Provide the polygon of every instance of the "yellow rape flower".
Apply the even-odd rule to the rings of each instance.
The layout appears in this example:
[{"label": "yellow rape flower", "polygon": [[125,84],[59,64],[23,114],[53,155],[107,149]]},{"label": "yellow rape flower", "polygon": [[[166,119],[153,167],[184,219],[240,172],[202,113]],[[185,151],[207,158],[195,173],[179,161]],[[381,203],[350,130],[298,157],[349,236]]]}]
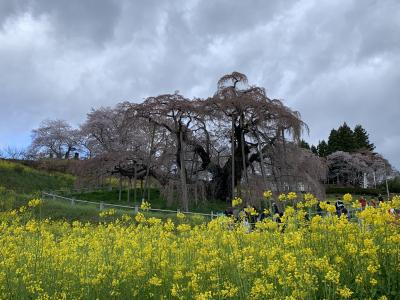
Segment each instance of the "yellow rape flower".
[{"label": "yellow rape flower", "polygon": [[271,198],[272,194],[272,191],[270,190],[266,190],[268,191],[264,191],[263,196],[266,200],[267,199]]},{"label": "yellow rape flower", "polygon": [[150,278],[148,282],[149,282],[150,285],[159,286],[163,285],[162,284],[162,280],[156,276],[154,276]]},{"label": "yellow rape flower", "polygon": [[177,215],[176,215],[178,219],[182,220],[185,219],[186,216],[184,216],[186,215],[180,212],[177,212]]},{"label": "yellow rape flower", "polygon": [[246,213],[247,213],[253,216],[257,216],[258,214],[254,207],[249,206],[244,209]]},{"label": "yellow rape flower", "polygon": [[352,202],[353,197],[352,196],[350,193],[347,193],[343,195],[343,200],[348,203]]},{"label": "yellow rape flower", "polygon": [[283,193],[278,196],[278,200],[283,202],[284,201],[286,200],[286,194]]},{"label": "yellow rape flower", "polygon": [[351,297],[353,293],[348,287],[344,286],[343,288],[339,288],[337,289],[337,293],[342,297],[346,299],[351,298]]},{"label": "yellow rape flower", "polygon": [[151,209],[151,205],[150,203],[146,201],[142,201],[141,206],[140,205],[141,210],[146,211],[150,210]]},{"label": "yellow rape flower", "polygon": [[240,198],[238,197],[234,197],[236,198],[232,199],[232,207],[236,207],[242,204],[243,202],[244,201]]},{"label": "yellow rape flower", "polygon": [[33,199],[29,201],[28,204],[29,207],[36,207],[42,204],[43,201],[40,199]]},{"label": "yellow rape flower", "polygon": [[289,200],[293,200],[297,199],[297,194],[294,192],[289,192],[287,195],[287,199]]},{"label": "yellow rape flower", "polygon": [[135,217],[136,222],[140,223],[144,223],[146,220],[145,216],[141,213],[139,212],[138,212]]}]

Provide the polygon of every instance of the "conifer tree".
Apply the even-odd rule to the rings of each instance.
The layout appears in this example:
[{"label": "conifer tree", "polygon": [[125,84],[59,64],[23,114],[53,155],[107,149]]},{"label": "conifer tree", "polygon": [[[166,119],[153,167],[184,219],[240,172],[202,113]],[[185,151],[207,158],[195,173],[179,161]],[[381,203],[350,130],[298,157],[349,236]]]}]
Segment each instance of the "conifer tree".
[{"label": "conifer tree", "polygon": [[320,141],[317,147],[317,151],[319,156],[322,157],[326,157],[328,154],[328,146],[326,142],[324,141],[326,140],[321,140],[323,141]]},{"label": "conifer tree", "polygon": [[339,149],[337,150],[348,152],[353,152],[357,149],[356,144],[354,138],[354,133],[352,129],[344,122],[342,126],[339,127],[337,131],[338,135],[337,136],[339,144]]},{"label": "conifer tree", "polygon": [[328,155],[337,151],[340,151],[341,149],[340,141],[339,139],[338,132],[336,129],[332,129],[328,138],[327,148],[326,151],[326,155]]},{"label": "conifer tree", "polygon": [[362,149],[366,149],[372,151],[375,149],[375,145],[369,141],[369,136],[366,130],[359,124],[355,126],[354,131],[354,139],[355,147],[357,150]]},{"label": "conifer tree", "polygon": [[319,155],[318,152],[317,147],[313,145],[312,145],[310,149],[312,153],[316,154],[314,155]]},{"label": "conifer tree", "polygon": [[302,148],[304,148],[310,150],[310,146],[306,141],[302,139],[300,142],[299,146]]}]

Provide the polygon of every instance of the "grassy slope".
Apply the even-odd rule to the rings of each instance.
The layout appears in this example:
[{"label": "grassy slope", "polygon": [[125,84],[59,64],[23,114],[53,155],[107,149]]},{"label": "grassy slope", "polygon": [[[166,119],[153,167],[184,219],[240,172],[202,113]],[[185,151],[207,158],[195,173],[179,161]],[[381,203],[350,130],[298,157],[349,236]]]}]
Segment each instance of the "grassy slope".
[{"label": "grassy slope", "polygon": [[[75,178],[69,174],[55,173],[51,173],[43,171],[39,171],[33,168],[25,166],[21,164],[4,160],[0,160],[0,210],[4,210],[16,208],[26,204],[31,199],[39,197],[42,190],[53,190],[63,188],[72,188]],[[50,201],[46,201],[37,214],[38,217],[58,219],[79,220],[86,221],[95,220],[98,216],[98,210],[93,207],[84,207],[74,208],[64,203]]]},{"label": "grassy slope", "polygon": [[18,163],[0,160],[0,185],[9,190],[12,190],[20,194],[31,194],[45,190],[53,190],[68,187],[72,187],[75,179],[72,175],[57,173],[50,173],[36,170]]},{"label": "grassy slope", "polygon": [[[119,201],[119,193],[118,189],[114,189],[110,191],[104,190],[82,193],[77,193],[70,195],[71,197],[82,200],[93,201],[97,202],[104,201],[102,202],[117,204],[133,206],[141,203],[142,193],[138,187],[136,201],[134,201],[134,188],[130,192],[130,202],[127,201],[127,190],[123,190],[122,193],[121,201]],[[206,203],[200,203],[196,206],[192,201],[192,205],[189,208],[189,210],[195,212],[210,213],[211,211],[216,212],[223,212],[226,208],[226,204],[222,202],[218,201],[213,201]],[[178,207],[177,203],[167,208],[166,200],[162,198],[158,189],[150,188],[150,200],[145,196],[145,200],[150,202],[152,208],[163,209],[167,209],[176,210]]]},{"label": "grassy slope", "polygon": [[[20,207],[26,204],[31,199],[40,197],[41,191],[46,190],[68,189],[72,188],[75,178],[69,174],[57,173],[51,173],[34,169],[21,164],[0,159],[0,210],[7,210]],[[40,208],[35,208],[34,215],[39,218],[63,219],[71,221],[78,220],[83,222],[90,221],[96,222],[102,220],[99,216],[99,206],[89,205],[72,205],[68,202],[60,200],[55,200],[47,199]],[[101,201],[113,203],[127,204],[126,199],[126,191],[124,191],[122,201],[118,203],[118,191],[114,190],[113,191],[95,192],[87,194],[77,194],[74,198],[99,202]],[[165,201],[161,198],[158,190],[152,188],[151,193],[152,206],[159,208],[166,208]],[[168,217],[175,218],[176,214],[152,213],[147,213],[145,215],[164,218]],[[121,216],[124,212],[133,215],[133,211],[124,210],[118,210],[116,215]],[[141,199],[140,193],[137,199]],[[129,205],[133,205],[132,201]]]}]

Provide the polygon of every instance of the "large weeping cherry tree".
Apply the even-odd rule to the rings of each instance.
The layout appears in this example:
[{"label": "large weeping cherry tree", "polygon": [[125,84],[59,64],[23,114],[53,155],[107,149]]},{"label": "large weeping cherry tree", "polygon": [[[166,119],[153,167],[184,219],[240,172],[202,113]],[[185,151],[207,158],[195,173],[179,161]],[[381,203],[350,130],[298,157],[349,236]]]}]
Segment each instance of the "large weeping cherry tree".
[{"label": "large weeping cherry tree", "polygon": [[[213,96],[206,99],[188,99],[178,93],[161,95],[147,98],[143,103],[124,103],[108,114],[119,117],[118,121],[96,122],[95,111],[90,114],[84,126],[85,132],[103,146],[99,148],[98,158],[107,155],[115,156],[113,170],[121,173],[140,174],[146,178],[153,177],[163,186],[173,180],[179,187],[179,197],[183,209],[188,210],[191,195],[187,188],[200,182],[206,187],[207,198],[228,201],[239,193],[250,198],[255,185],[261,190],[270,188],[279,193],[287,185],[297,186],[297,181],[306,180],[314,182],[311,186],[317,186],[324,171],[323,163],[315,156],[300,155],[303,151],[296,144],[303,130],[308,130],[298,113],[285,106],[281,101],[268,98],[263,88],[249,85],[244,74],[235,72],[224,76],[218,81],[217,90]],[[309,157],[298,164],[301,168],[295,166],[296,157]],[[307,173],[307,164],[319,170]],[[135,162],[132,166],[125,163],[129,160]]]}]

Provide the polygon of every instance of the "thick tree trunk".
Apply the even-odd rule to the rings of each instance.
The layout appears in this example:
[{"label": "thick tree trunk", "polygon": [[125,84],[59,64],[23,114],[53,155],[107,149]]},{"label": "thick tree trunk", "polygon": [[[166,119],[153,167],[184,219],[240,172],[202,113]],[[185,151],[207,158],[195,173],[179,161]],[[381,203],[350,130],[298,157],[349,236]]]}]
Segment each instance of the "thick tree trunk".
[{"label": "thick tree trunk", "polygon": [[119,181],[119,202],[121,202],[122,196],[122,177],[120,174]]},{"label": "thick tree trunk", "polygon": [[235,120],[233,116],[232,117],[231,137],[231,199],[234,199],[235,197]]},{"label": "thick tree trunk", "polygon": [[[150,168],[151,161],[153,148],[154,146],[155,130],[156,126],[154,123],[151,138],[150,148],[149,150],[149,154],[147,162],[146,174],[145,181],[145,188],[143,189],[147,190],[148,188],[148,180]],[[144,201],[145,193],[146,192],[143,192],[142,196],[142,201]],[[149,191],[148,192],[149,194]]]},{"label": "thick tree trunk", "polygon": [[137,165],[135,162],[134,173],[134,179],[133,183],[134,193],[134,201],[136,204],[137,200]]},{"label": "thick tree trunk", "polygon": [[178,149],[180,161],[180,174],[182,198],[182,207],[184,211],[188,211],[188,200],[187,189],[186,174],[185,159],[184,155],[183,134],[181,129],[179,132],[179,142]]}]

